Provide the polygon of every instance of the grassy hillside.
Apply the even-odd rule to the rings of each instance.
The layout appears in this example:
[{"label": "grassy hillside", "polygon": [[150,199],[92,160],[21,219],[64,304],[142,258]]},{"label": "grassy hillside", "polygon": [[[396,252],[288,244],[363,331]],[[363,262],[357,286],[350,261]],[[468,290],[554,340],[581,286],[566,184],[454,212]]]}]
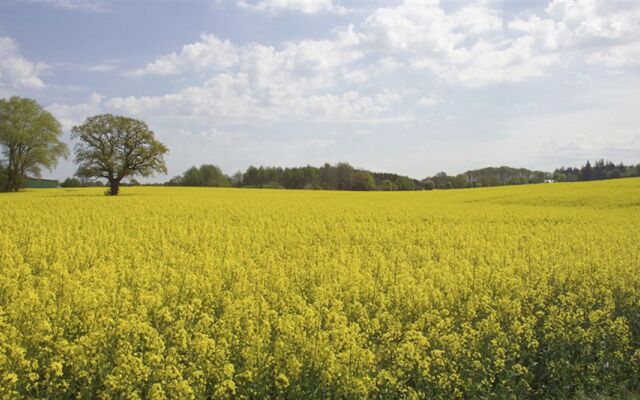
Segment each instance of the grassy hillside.
[{"label": "grassy hillside", "polygon": [[120,197],[103,196],[104,188],[30,190],[0,197],[0,398],[397,398],[564,398],[578,393],[586,398],[639,390],[640,364],[640,178],[597,182],[535,185],[425,192],[354,192],[125,187]]}]

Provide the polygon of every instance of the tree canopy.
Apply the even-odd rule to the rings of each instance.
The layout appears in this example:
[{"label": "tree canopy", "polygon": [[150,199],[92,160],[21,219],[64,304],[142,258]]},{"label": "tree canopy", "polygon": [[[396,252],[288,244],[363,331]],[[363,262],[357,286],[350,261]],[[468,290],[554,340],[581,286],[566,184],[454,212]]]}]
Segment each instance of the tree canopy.
[{"label": "tree canopy", "polygon": [[3,189],[7,191],[18,191],[25,181],[27,174],[40,176],[42,167],[51,170],[56,166],[59,158],[67,156],[68,152],[67,145],[60,140],[62,132],[61,125],[52,114],[42,108],[35,100],[14,96],[9,99],[0,99],[0,145],[3,157],[2,168],[6,176]]},{"label": "tree canopy", "polygon": [[209,164],[202,164],[199,168],[193,167],[185,172],[183,185],[187,186],[223,187],[226,186],[230,186],[229,178],[225,176],[219,167]]},{"label": "tree canopy", "polygon": [[167,147],[156,139],[154,134],[143,121],[110,114],[104,114],[87,118],[85,122],[81,125],[73,127],[72,131],[73,137],[79,140],[75,148],[75,161],[79,166],[76,174],[81,177],[94,178],[105,178],[109,183],[111,195],[117,195],[122,181],[125,177],[140,176],[146,177],[158,172],[167,173],[164,156],[168,151]]},{"label": "tree canopy", "polygon": [[614,164],[613,162],[600,159],[592,163],[588,160],[585,165],[580,168],[575,168],[571,167],[567,168],[563,167],[556,169],[553,174],[553,178],[558,181],[584,181],[593,180],[614,179],[618,178],[640,176],[640,164],[634,165],[625,165],[624,163]]},{"label": "tree canopy", "polygon": [[165,185],[172,186],[215,186],[222,187],[227,186],[255,188],[317,189],[336,190],[418,190],[422,188],[419,181],[406,177],[389,173],[372,172],[355,168],[343,162],[332,165],[325,163],[321,168],[308,165],[304,167],[259,167],[251,166],[244,172],[238,171],[231,177],[224,174],[218,166],[205,164],[199,167],[193,166],[183,173],[170,179]]}]

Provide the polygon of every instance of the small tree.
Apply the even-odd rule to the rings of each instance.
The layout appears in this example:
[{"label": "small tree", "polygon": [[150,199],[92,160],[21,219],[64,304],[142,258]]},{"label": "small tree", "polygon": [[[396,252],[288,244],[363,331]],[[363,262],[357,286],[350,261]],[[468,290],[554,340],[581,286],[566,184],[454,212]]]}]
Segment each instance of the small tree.
[{"label": "small tree", "polygon": [[240,187],[242,185],[243,177],[243,173],[240,171],[238,171],[230,178],[232,186],[236,187]]},{"label": "small tree", "polygon": [[463,174],[460,174],[456,175],[452,182],[454,187],[457,188],[466,188],[468,185],[468,181],[467,177]]},{"label": "small tree", "polygon": [[125,117],[108,114],[89,117],[82,125],[73,127],[72,131],[73,137],[79,139],[79,143],[75,146],[75,159],[79,166],[77,175],[83,177],[104,178],[108,180],[111,195],[118,195],[121,182],[124,178],[137,175],[145,177],[157,172],[167,173],[164,156],[168,151],[167,147],[155,139],[154,134],[143,121]]},{"label": "small tree", "polygon": [[6,179],[3,186],[6,191],[18,191],[22,185],[28,173],[39,177],[42,167],[50,170],[55,167],[59,158],[67,156],[68,152],[66,144],[61,141],[60,137],[62,132],[60,124],[53,115],[45,110],[35,101],[31,99],[14,96],[9,99],[0,99],[0,145],[5,161],[5,167]]},{"label": "small tree", "polygon": [[227,187],[231,185],[231,184],[227,176],[223,173],[219,167],[214,165],[208,164],[204,164],[200,166],[200,172],[202,179],[202,185],[209,187]]},{"label": "small tree", "polygon": [[422,182],[425,190],[432,190],[435,188],[435,184],[431,179],[427,179]]},{"label": "small tree", "polygon": [[182,185],[187,186],[202,186],[202,177],[199,167],[193,166],[184,172],[182,179]]},{"label": "small tree", "polygon": [[397,189],[394,184],[390,180],[386,179],[382,181],[378,187],[378,190],[385,191],[390,191],[397,190]]},{"label": "small tree", "polygon": [[351,179],[352,183],[352,190],[366,191],[375,190],[375,182],[372,176],[369,172],[363,171],[358,171],[353,174]]},{"label": "small tree", "polygon": [[67,177],[60,185],[61,187],[66,188],[76,188],[81,187],[83,186],[81,181],[77,178],[73,177]]},{"label": "small tree", "polygon": [[398,190],[403,191],[416,190],[416,188],[415,184],[410,178],[402,176],[399,176],[395,181],[395,185],[397,186]]}]

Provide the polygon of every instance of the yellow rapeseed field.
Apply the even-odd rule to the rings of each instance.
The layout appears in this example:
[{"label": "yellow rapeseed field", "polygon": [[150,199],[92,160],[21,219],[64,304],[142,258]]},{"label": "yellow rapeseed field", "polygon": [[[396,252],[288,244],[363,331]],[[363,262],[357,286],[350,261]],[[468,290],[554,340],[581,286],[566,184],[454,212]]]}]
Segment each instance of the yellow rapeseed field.
[{"label": "yellow rapeseed field", "polygon": [[637,392],[640,383],[640,178],[613,181],[427,192],[351,192],[184,188],[124,188],[121,197],[103,196],[103,188],[34,190],[0,196],[0,398],[206,399],[213,398],[425,398],[432,399],[511,398],[563,398],[577,394]]}]

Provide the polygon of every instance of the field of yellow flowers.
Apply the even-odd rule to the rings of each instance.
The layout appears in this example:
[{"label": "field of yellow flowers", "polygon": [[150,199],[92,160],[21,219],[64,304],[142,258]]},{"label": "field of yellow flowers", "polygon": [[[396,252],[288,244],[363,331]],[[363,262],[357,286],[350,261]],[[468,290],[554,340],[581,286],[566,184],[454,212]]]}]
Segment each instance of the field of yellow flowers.
[{"label": "field of yellow flowers", "polygon": [[567,398],[579,393],[613,394],[638,390],[640,383],[640,178],[615,181],[424,192],[351,192],[184,188],[125,188],[121,197],[107,197],[100,188],[36,190],[0,195],[0,398],[240,399],[263,398],[427,398],[431,399],[512,398]]}]

